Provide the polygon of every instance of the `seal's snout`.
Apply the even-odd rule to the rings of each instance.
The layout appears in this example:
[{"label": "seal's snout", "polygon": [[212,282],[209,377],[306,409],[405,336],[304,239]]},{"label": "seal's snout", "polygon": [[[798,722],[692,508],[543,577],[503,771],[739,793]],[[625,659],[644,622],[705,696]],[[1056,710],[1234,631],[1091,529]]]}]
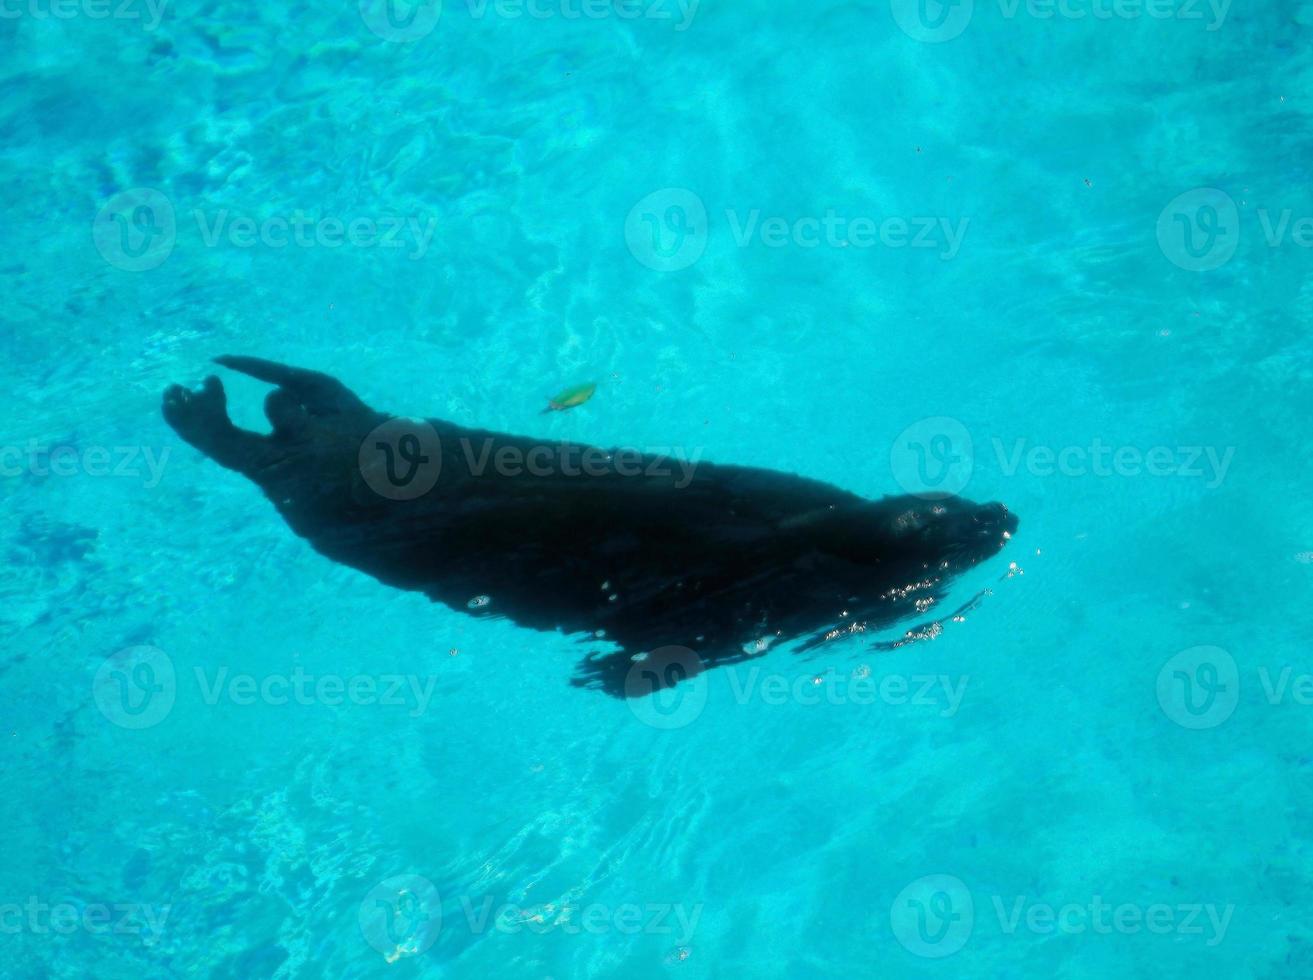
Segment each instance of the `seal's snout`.
[{"label": "seal's snout", "polygon": [[1002,503],[993,502],[979,506],[972,516],[972,526],[967,536],[975,538],[982,548],[1001,549],[1015,532],[1019,523],[1017,516],[1006,508]]},{"label": "seal's snout", "polygon": [[980,507],[975,517],[982,530],[987,532],[1014,533],[1018,526],[1018,518],[1001,503],[991,502]]},{"label": "seal's snout", "polygon": [[887,532],[900,549],[922,556],[946,569],[962,570],[990,558],[1003,548],[1018,526],[1018,518],[1001,503],[978,504],[961,498],[952,497],[928,503],[914,502],[898,498]]},{"label": "seal's snout", "polygon": [[937,502],[930,512],[932,518],[927,522],[918,539],[921,545],[932,551],[938,551],[945,568],[961,570],[991,558],[1005,546],[1018,526],[1018,518],[1001,503],[977,504],[958,498]]}]

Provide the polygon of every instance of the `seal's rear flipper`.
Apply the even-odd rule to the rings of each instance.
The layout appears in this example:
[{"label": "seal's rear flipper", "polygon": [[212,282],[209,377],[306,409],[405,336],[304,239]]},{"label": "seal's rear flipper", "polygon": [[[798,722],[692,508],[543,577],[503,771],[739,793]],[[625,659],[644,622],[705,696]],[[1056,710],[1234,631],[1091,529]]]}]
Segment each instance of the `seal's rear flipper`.
[{"label": "seal's rear flipper", "polygon": [[595,653],[588,656],[579,664],[576,674],[570,681],[571,685],[576,687],[602,691],[613,697],[622,699],[627,697],[625,682],[633,666],[634,661],[632,656],[624,650],[613,652]]},{"label": "seal's rear flipper", "polygon": [[264,465],[270,453],[269,441],[259,434],[239,429],[229,419],[226,407],[226,394],[218,377],[207,377],[199,391],[192,391],[180,385],[172,385],[164,392],[163,413],[166,421],[184,440],[223,466],[249,475]]},{"label": "seal's rear flipper", "polygon": [[365,404],[337,379],[322,373],[293,367],[258,358],[243,356],[225,355],[215,358],[215,363],[277,386],[291,395],[310,413],[315,415],[366,410]]}]

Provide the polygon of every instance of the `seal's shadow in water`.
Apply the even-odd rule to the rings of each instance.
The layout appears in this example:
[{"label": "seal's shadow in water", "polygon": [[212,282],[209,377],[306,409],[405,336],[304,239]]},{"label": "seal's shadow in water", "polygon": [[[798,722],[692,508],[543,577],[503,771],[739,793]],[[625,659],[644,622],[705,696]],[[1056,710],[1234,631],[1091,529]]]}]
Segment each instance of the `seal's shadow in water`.
[{"label": "seal's shadow in water", "polygon": [[180,436],[207,456],[257,483],[293,530],[321,553],[398,588],[420,591],[456,610],[507,618],[524,627],[600,636],[620,649],[586,657],[573,683],[623,697],[637,657],[659,648],[687,646],[709,667],[759,656],[770,640],[803,640],[802,650],[839,636],[885,627],[941,599],[951,577],[998,553],[1018,523],[1001,503],[977,504],[958,498],[929,501],[907,496],[869,500],[822,482],[771,470],[700,462],[690,471],[661,458],[460,427],[447,422],[398,419],[373,409],[330,376],[249,357],[222,357],[217,363],[275,385],[264,406],[274,430],[267,436],[239,429],[229,420],[221,381],[209,376],[197,392],[175,385],[164,393],[164,417]]}]

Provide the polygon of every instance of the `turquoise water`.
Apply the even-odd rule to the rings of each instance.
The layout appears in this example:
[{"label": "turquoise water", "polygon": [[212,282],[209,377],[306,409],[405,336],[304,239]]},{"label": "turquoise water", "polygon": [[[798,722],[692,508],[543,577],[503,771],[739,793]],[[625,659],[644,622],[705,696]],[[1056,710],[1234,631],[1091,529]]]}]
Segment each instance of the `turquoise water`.
[{"label": "turquoise water", "polygon": [[[1310,125],[1313,4],[933,4],[706,0],[698,7],[566,3],[388,11],[379,4],[170,3],[109,8],[21,0],[0,8],[0,275],[4,299],[0,755],[0,974],[17,977],[1305,977],[1313,975],[1308,588],[1313,577],[1313,505],[1308,494]],[[930,640],[878,653],[861,637],[709,672],[676,698],[625,702],[570,687],[580,643],[450,611],[327,561],[289,531],[253,486],[186,447],[160,419],[160,394],[169,383],[197,384],[220,353],[256,354],[336,374],[376,407],[553,439],[654,448],[801,473],[871,496],[939,486],[1008,505],[1022,520],[1006,551],[959,582],[954,599],[990,594]],[[260,429],[261,386],[226,372],[235,420]],[[543,417],[545,398],[582,379],[600,383],[584,407]]]}]

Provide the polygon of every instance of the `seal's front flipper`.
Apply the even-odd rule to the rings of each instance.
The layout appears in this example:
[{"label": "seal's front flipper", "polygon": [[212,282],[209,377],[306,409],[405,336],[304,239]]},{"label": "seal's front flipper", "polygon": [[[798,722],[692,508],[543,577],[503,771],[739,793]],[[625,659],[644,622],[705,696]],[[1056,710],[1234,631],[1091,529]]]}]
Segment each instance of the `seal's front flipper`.
[{"label": "seal's front flipper", "polygon": [[268,440],[258,434],[239,429],[231,422],[226,410],[226,394],[218,377],[207,377],[198,392],[179,385],[170,386],[164,393],[163,412],[166,422],[187,442],[223,466],[249,475],[264,463],[270,451]]},{"label": "seal's front flipper", "polygon": [[291,395],[311,414],[322,415],[331,413],[367,410],[365,404],[338,380],[326,374],[293,367],[258,358],[243,356],[226,355],[215,358],[215,363],[277,386]]}]

